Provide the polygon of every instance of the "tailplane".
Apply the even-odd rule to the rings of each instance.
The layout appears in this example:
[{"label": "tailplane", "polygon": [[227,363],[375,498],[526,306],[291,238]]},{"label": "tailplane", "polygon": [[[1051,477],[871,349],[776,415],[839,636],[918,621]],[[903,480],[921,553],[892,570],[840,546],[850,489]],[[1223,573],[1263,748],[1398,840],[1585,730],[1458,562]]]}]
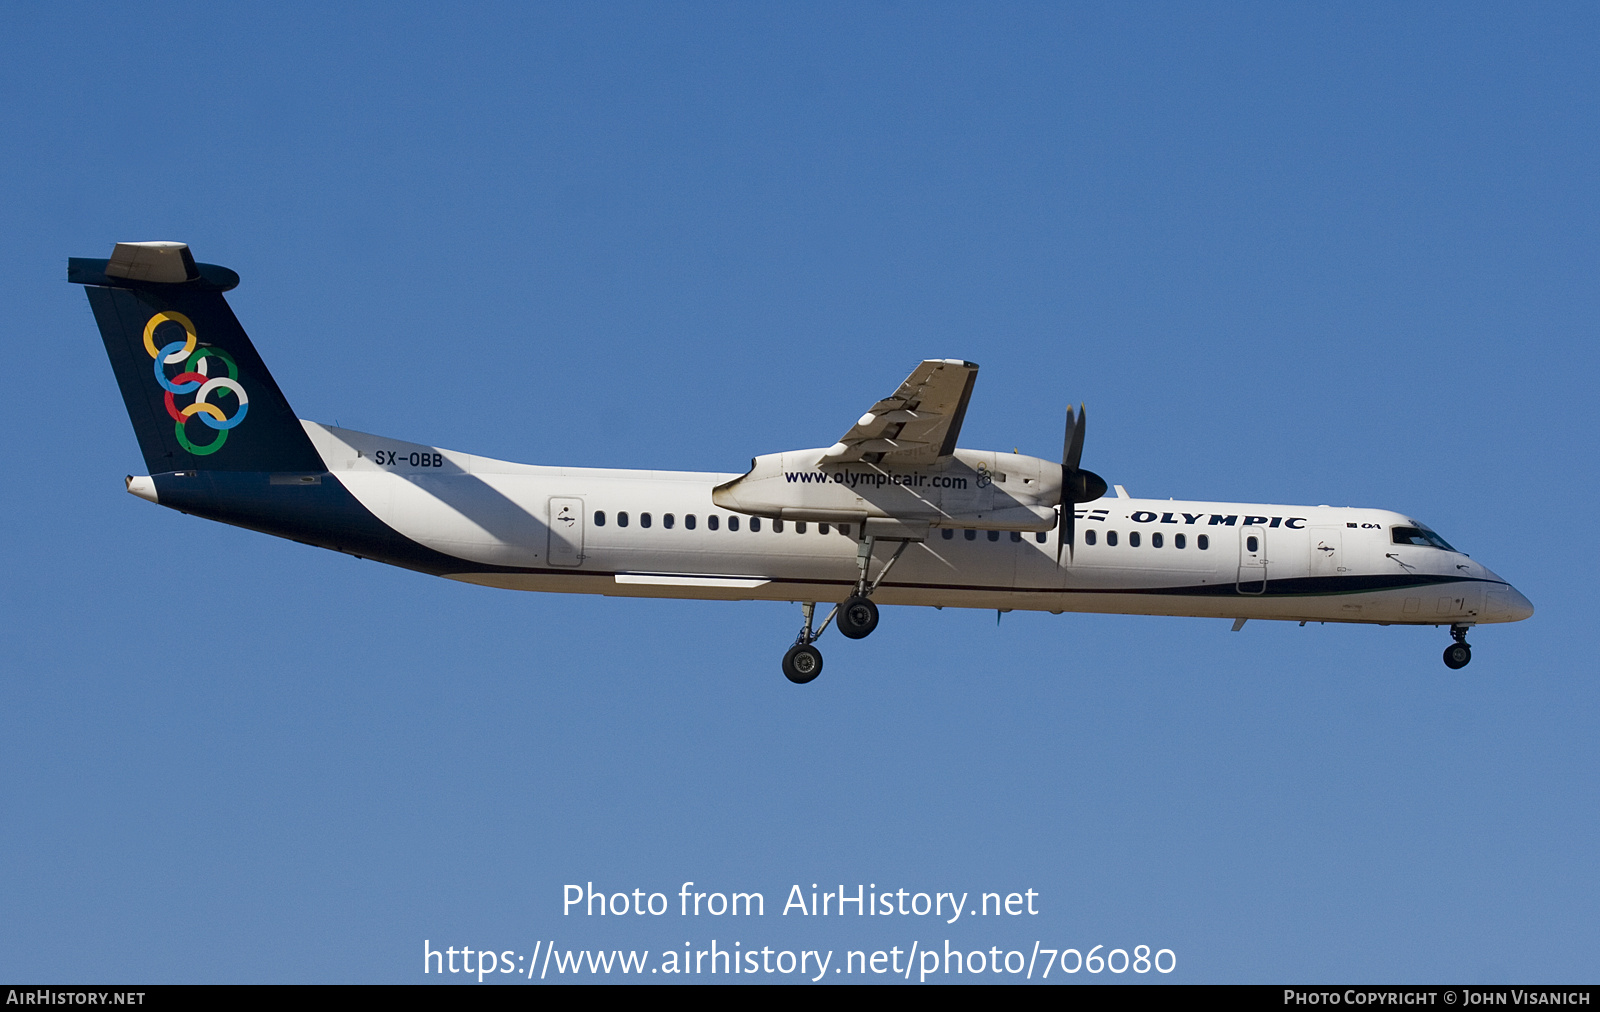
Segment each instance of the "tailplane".
[{"label": "tailplane", "polygon": [[222,294],[238,285],[239,276],[227,268],[195,262],[186,244],[171,242],[118,243],[110,259],[69,258],[68,280],[85,288],[150,474],[187,471],[321,472],[325,466]]}]

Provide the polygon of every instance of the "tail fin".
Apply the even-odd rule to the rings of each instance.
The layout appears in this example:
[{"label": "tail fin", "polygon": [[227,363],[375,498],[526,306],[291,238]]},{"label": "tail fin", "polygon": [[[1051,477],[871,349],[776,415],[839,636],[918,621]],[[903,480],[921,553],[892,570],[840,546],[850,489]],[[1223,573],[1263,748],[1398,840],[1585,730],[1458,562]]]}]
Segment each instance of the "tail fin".
[{"label": "tail fin", "polygon": [[150,474],[192,470],[275,472],[326,470],[323,462],[222,295],[238,285],[239,276],[227,268],[195,263],[186,244],[169,242],[117,243],[110,260],[69,258],[68,281],[84,285]]}]

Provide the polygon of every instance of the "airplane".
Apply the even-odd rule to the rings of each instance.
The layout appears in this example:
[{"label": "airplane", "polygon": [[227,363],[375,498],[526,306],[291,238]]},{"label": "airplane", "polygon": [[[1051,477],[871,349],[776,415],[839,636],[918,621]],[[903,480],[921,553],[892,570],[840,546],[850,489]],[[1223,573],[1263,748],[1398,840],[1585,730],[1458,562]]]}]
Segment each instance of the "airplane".
[{"label": "airplane", "polygon": [[[800,603],[804,625],[781,662],[784,675],[800,685],[816,679],[824,663],[815,642],[832,623],[851,640],[869,636],[880,622],[878,604],[1232,618],[1235,632],[1251,619],[1449,627],[1444,664],[1458,670],[1472,659],[1466,633],[1476,625],[1526,620],[1534,608],[1517,589],[1410,516],[1382,509],[1139,499],[1081,466],[1087,412],[1069,410],[1060,461],[956,446],[979,366],[961,359],[924,360],[890,396],[873,403],[832,446],[759,455],[745,473],[646,471],[518,464],[298,419],[222,295],[240,282],[228,268],[196,262],[183,242],[117,242],[109,259],[69,258],[68,281],[84,286],[149,473],[124,479],[128,493],[172,509],[363,558],[485,587],[639,597]],[[817,604],[833,606],[818,624]]]}]

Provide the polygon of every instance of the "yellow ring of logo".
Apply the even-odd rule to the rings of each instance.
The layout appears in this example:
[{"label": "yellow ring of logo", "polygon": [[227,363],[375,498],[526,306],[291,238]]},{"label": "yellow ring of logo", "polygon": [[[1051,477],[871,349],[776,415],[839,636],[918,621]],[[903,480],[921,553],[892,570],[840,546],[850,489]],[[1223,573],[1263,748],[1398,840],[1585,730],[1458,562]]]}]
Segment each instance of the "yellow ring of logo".
[{"label": "yellow ring of logo", "polygon": [[205,402],[196,402],[181,409],[180,414],[186,419],[198,413],[204,413],[220,421],[228,421],[227,417],[217,405]]},{"label": "yellow ring of logo", "polygon": [[167,357],[166,362],[171,363],[182,361],[194,350],[197,344],[197,334],[193,323],[186,315],[171,311],[163,311],[152,316],[145,326],[143,334],[144,346],[152,359],[158,358],[159,353],[153,341],[154,331],[160,323],[169,321],[179,323],[186,330],[186,342],[182,350]]}]

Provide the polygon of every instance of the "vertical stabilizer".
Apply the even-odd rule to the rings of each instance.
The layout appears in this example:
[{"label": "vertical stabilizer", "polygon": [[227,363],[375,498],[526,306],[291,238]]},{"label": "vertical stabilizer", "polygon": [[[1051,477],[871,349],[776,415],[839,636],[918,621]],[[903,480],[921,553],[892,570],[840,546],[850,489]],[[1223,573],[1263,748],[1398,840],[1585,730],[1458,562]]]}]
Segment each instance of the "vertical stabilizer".
[{"label": "vertical stabilizer", "polygon": [[195,262],[186,244],[171,242],[117,243],[110,260],[70,258],[68,280],[85,288],[150,474],[190,471],[316,472],[326,468],[222,294],[238,285],[238,275],[226,268]]}]

